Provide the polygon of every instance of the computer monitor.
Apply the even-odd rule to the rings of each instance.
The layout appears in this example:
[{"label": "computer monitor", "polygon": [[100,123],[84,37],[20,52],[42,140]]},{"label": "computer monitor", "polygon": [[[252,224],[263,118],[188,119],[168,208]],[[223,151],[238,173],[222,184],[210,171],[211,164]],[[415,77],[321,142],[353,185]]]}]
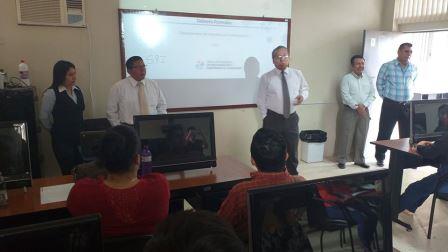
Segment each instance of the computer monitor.
[{"label": "computer monitor", "polygon": [[84,162],[88,162],[92,161],[96,159],[98,155],[101,143],[106,131],[104,130],[99,130],[97,131],[82,131],[80,134],[80,151],[82,158]]},{"label": "computer monitor", "polygon": [[433,141],[436,140],[448,132],[448,99],[441,99],[437,100],[420,100],[411,102],[411,114],[410,119],[411,129],[410,136],[411,143],[416,143],[423,140]]},{"label": "computer monitor", "polygon": [[29,146],[29,139],[27,131],[27,124],[23,121],[4,121],[0,123],[0,171],[4,177],[8,188],[14,188],[26,186],[31,186],[31,164]]},{"label": "computer monitor", "polygon": [[77,217],[63,219],[5,229],[0,230],[0,250],[5,252],[20,251],[59,251],[63,252],[82,251],[103,251],[100,218],[99,214]]},{"label": "computer monitor", "polygon": [[[324,251],[351,251],[348,228],[344,228],[346,243],[341,249],[340,229],[335,228],[331,233],[328,229],[321,238],[321,232],[324,226],[326,212],[325,203],[318,200],[319,186],[326,185],[333,183],[338,184],[343,183],[348,186],[355,197],[361,197],[361,195],[369,195],[364,202],[372,211],[378,219],[377,225],[378,251],[392,251],[392,225],[390,207],[390,194],[386,192],[385,185],[389,170],[381,170],[321,179],[254,189],[248,191],[249,241],[250,251],[264,252],[277,251],[321,251],[321,240]],[[363,251],[355,225],[351,228],[355,251]],[[326,228],[331,229],[329,223]],[[333,226],[340,222],[334,222]]]},{"label": "computer monitor", "polygon": [[203,113],[182,113],[174,114],[154,115],[134,116],[134,126],[141,140],[142,148],[147,145],[152,154],[152,163],[153,171],[162,172],[169,172],[194,169],[216,167],[215,133],[214,130],[214,117],[212,112],[205,112]]}]

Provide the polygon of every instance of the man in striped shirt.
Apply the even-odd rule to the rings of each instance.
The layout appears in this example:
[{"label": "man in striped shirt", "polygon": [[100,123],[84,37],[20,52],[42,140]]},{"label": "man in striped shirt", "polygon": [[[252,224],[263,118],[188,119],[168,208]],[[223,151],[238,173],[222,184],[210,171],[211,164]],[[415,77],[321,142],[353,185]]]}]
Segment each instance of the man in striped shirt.
[{"label": "man in striped shirt", "polygon": [[[399,125],[399,134],[400,138],[404,138],[409,137],[410,133],[409,102],[413,97],[413,92],[414,82],[417,76],[417,67],[409,61],[412,54],[412,43],[403,43],[398,47],[398,58],[383,64],[380,68],[376,84],[379,96],[383,98],[379,126],[379,130],[377,140],[389,140],[397,120]],[[384,166],[385,153],[387,149],[383,147],[377,146],[375,155],[378,166]]]}]

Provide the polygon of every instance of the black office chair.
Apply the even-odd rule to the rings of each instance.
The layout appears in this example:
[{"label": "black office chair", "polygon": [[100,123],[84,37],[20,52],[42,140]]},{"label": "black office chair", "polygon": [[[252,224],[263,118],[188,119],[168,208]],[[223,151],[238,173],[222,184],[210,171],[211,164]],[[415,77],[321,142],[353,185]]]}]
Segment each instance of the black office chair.
[{"label": "black office chair", "polygon": [[320,243],[321,251],[323,251],[323,236],[325,232],[330,232],[339,231],[339,238],[341,249],[346,241],[345,236],[345,228],[348,228],[349,232],[350,242],[352,250],[354,252],[353,238],[351,228],[357,224],[353,222],[350,222],[346,219],[332,219],[328,217],[324,204],[326,201],[321,198],[320,197],[317,192],[313,198],[312,206],[312,211],[308,211],[308,218],[311,219],[310,222],[316,228],[321,231],[320,239]]},{"label": "black office chair", "polygon": [[104,239],[103,244],[104,252],[142,252],[147,242],[151,239],[152,239],[152,235],[136,235],[134,236],[128,236],[112,237]]},{"label": "black office chair", "polygon": [[448,173],[439,178],[437,183],[436,186],[433,197],[432,202],[430,213],[429,226],[428,228],[427,239],[431,239],[432,228],[434,216],[435,204],[437,199],[448,201],[448,193],[443,192],[439,192],[441,186],[448,182]]},{"label": "black office chair", "polygon": [[[340,247],[342,248],[346,242],[345,229],[347,228],[349,233],[350,243],[352,251],[356,251],[354,249],[353,237],[352,233],[351,228],[357,225],[355,221],[352,218],[347,207],[343,204],[333,201],[325,200],[320,197],[317,190],[313,199],[313,210],[315,210],[310,213],[318,216],[311,217],[311,218],[319,220],[317,228],[321,230],[320,240],[320,244],[321,250],[323,252],[323,236],[325,232],[330,232],[339,231],[339,235]],[[345,218],[341,219],[337,219],[329,218],[326,212],[325,208],[324,203],[330,203],[336,205],[342,212]],[[374,239],[373,248],[379,248],[378,236],[376,230],[374,233]]]}]

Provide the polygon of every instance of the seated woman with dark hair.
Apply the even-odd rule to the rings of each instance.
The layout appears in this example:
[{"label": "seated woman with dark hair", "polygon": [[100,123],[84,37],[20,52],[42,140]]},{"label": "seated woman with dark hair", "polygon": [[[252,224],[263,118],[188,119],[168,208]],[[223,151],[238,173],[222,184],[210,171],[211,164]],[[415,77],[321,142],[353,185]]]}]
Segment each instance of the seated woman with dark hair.
[{"label": "seated woman with dark hair", "polygon": [[142,179],[137,179],[137,171],[140,163],[139,148],[139,141],[135,131],[129,127],[120,125],[112,128],[107,131],[101,143],[99,160],[109,173],[106,178],[97,180],[90,178],[78,180],[70,192],[67,202],[67,206],[70,212],[74,216],[96,213],[100,213],[102,217],[102,228],[104,236],[113,236],[147,234],[152,234],[156,225],[165,219],[168,215],[170,192],[167,180],[162,174],[155,173],[147,174]]}]

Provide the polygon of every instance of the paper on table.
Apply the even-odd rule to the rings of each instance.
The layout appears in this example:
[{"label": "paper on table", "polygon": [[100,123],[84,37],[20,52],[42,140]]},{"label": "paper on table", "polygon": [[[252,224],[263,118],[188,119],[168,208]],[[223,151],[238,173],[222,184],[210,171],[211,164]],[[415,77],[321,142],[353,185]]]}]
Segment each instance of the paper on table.
[{"label": "paper on table", "polygon": [[75,183],[67,183],[69,184],[56,185],[54,186],[42,187],[40,192],[41,204],[45,204],[63,201],[66,201],[69,193],[74,184]]}]

